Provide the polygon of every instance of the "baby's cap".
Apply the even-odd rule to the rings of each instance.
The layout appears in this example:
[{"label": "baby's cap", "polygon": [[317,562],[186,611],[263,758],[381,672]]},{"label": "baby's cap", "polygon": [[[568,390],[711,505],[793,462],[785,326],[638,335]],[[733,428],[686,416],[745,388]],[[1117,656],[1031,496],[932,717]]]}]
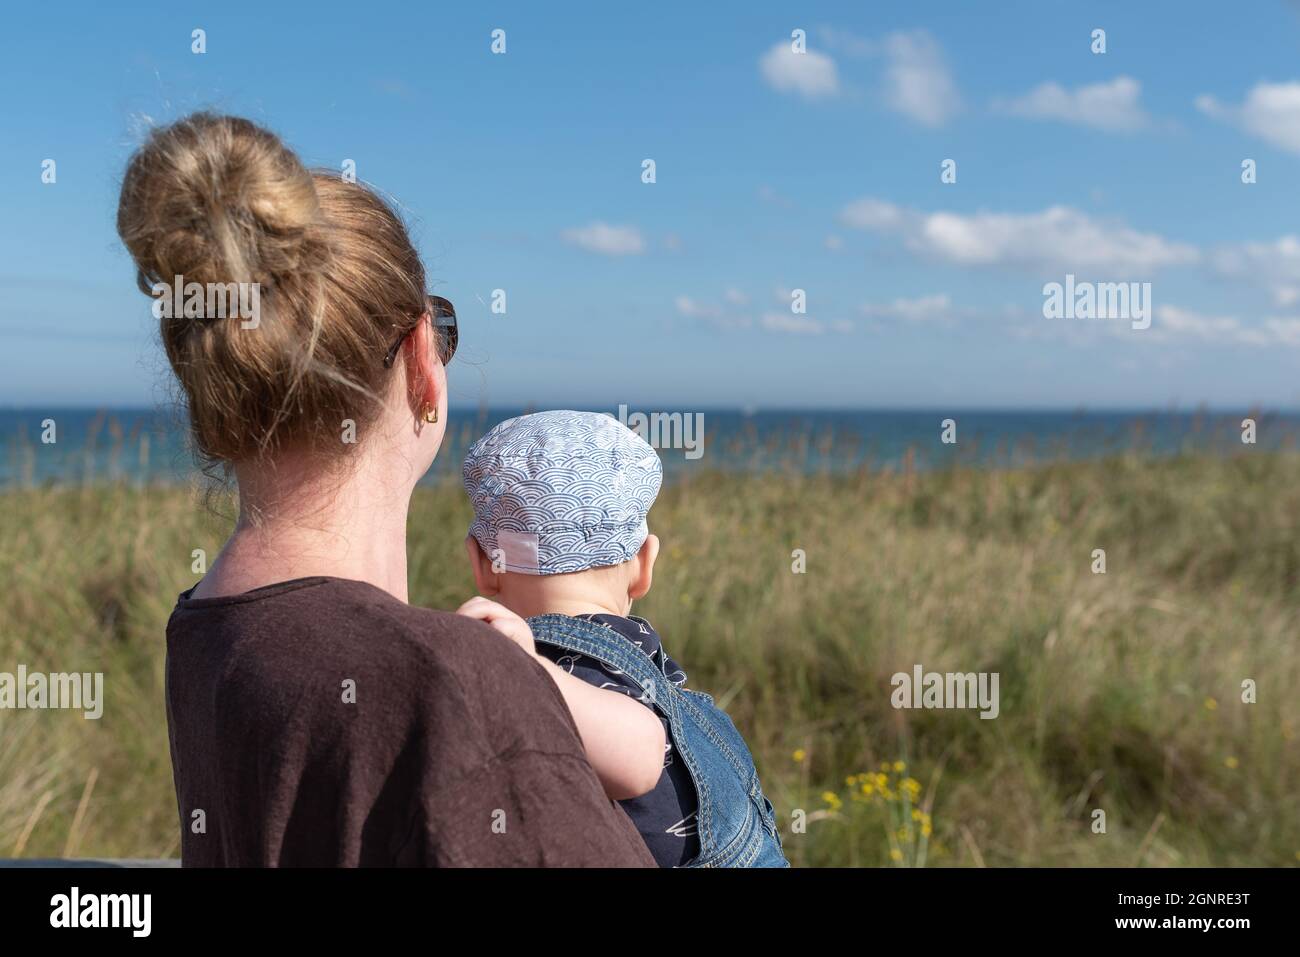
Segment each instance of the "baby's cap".
[{"label": "baby's cap", "polygon": [[646,517],[662,483],[662,466],[656,451],[643,439],[611,416],[595,412],[549,411],[508,419],[493,428],[470,448],[463,466],[463,481],[475,512],[470,532],[489,557],[500,561],[508,571],[540,575],[567,573],[622,563],[635,555],[648,535]]}]

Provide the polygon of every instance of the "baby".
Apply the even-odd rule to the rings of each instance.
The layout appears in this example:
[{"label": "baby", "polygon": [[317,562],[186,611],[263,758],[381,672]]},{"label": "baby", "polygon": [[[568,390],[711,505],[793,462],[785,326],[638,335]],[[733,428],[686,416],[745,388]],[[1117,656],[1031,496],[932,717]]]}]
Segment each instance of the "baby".
[{"label": "baby", "polygon": [[686,688],[686,675],[668,655],[650,622],[630,614],[632,603],[649,592],[660,541],[648,531],[646,517],[661,485],[662,467],[656,452],[642,439],[608,415],[555,410],[501,422],[469,450],[462,475],[475,512],[466,544],[480,597],[467,602],[460,612],[488,621],[530,653],[551,673],[573,716],[591,764],[610,798],[621,801],[660,866],[786,866],[772,807],[762,793],[750,753],[734,724],[709,696]]}]

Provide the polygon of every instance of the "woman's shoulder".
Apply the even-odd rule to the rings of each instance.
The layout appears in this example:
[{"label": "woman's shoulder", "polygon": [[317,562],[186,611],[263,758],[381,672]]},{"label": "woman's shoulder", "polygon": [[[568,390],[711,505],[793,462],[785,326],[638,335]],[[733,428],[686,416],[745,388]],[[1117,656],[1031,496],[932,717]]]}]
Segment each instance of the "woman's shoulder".
[{"label": "woman's shoulder", "polygon": [[358,646],[376,654],[389,646],[417,655],[428,654],[437,657],[456,652],[474,653],[486,638],[495,650],[511,643],[484,623],[448,612],[408,604],[368,582],[317,575],[276,583],[235,594],[212,597],[194,597],[194,588],[180,594],[169,625],[169,633],[219,630],[223,635],[272,640],[281,644],[319,644],[337,649]]},{"label": "woman's shoulder", "polygon": [[278,583],[230,596],[199,598],[183,592],[167,628],[169,657],[217,666],[220,671],[254,672],[273,680],[286,671],[302,674],[325,669],[331,674],[348,674],[372,684],[382,681],[392,692],[457,697],[460,690],[477,700],[485,696],[520,697],[551,705],[559,695],[546,673],[515,644],[485,623],[452,613],[408,604],[369,583],[342,578],[314,577]]}]

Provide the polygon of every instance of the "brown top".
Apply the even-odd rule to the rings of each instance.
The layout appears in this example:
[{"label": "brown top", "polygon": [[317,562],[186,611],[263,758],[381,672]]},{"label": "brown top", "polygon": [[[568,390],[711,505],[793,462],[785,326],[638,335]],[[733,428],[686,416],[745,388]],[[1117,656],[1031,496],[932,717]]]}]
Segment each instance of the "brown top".
[{"label": "brown top", "polygon": [[654,866],[653,860],[624,811],[606,797],[585,756],[572,718],[551,678],[516,645],[482,622],[406,604],[377,588],[357,581],[319,577],[284,582],[234,596],[202,599],[181,596],[167,627],[167,713],[185,866]]}]

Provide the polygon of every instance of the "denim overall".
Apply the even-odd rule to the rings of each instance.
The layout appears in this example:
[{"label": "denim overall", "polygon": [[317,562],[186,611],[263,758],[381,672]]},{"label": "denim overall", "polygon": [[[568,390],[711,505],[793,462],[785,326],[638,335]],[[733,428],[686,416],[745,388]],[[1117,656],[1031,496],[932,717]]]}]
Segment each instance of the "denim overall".
[{"label": "denim overall", "polygon": [[726,713],[716,706],[709,695],[676,686],[647,654],[609,627],[573,617],[550,614],[528,619],[536,641],[585,655],[623,673],[642,687],[646,699],[668,720],[673,746],[685,763],[695,786],[698,803],[697,826],[701,852],[687,867],[787,867],[772,806],[762,792],[754,763],[744,740]]}]

